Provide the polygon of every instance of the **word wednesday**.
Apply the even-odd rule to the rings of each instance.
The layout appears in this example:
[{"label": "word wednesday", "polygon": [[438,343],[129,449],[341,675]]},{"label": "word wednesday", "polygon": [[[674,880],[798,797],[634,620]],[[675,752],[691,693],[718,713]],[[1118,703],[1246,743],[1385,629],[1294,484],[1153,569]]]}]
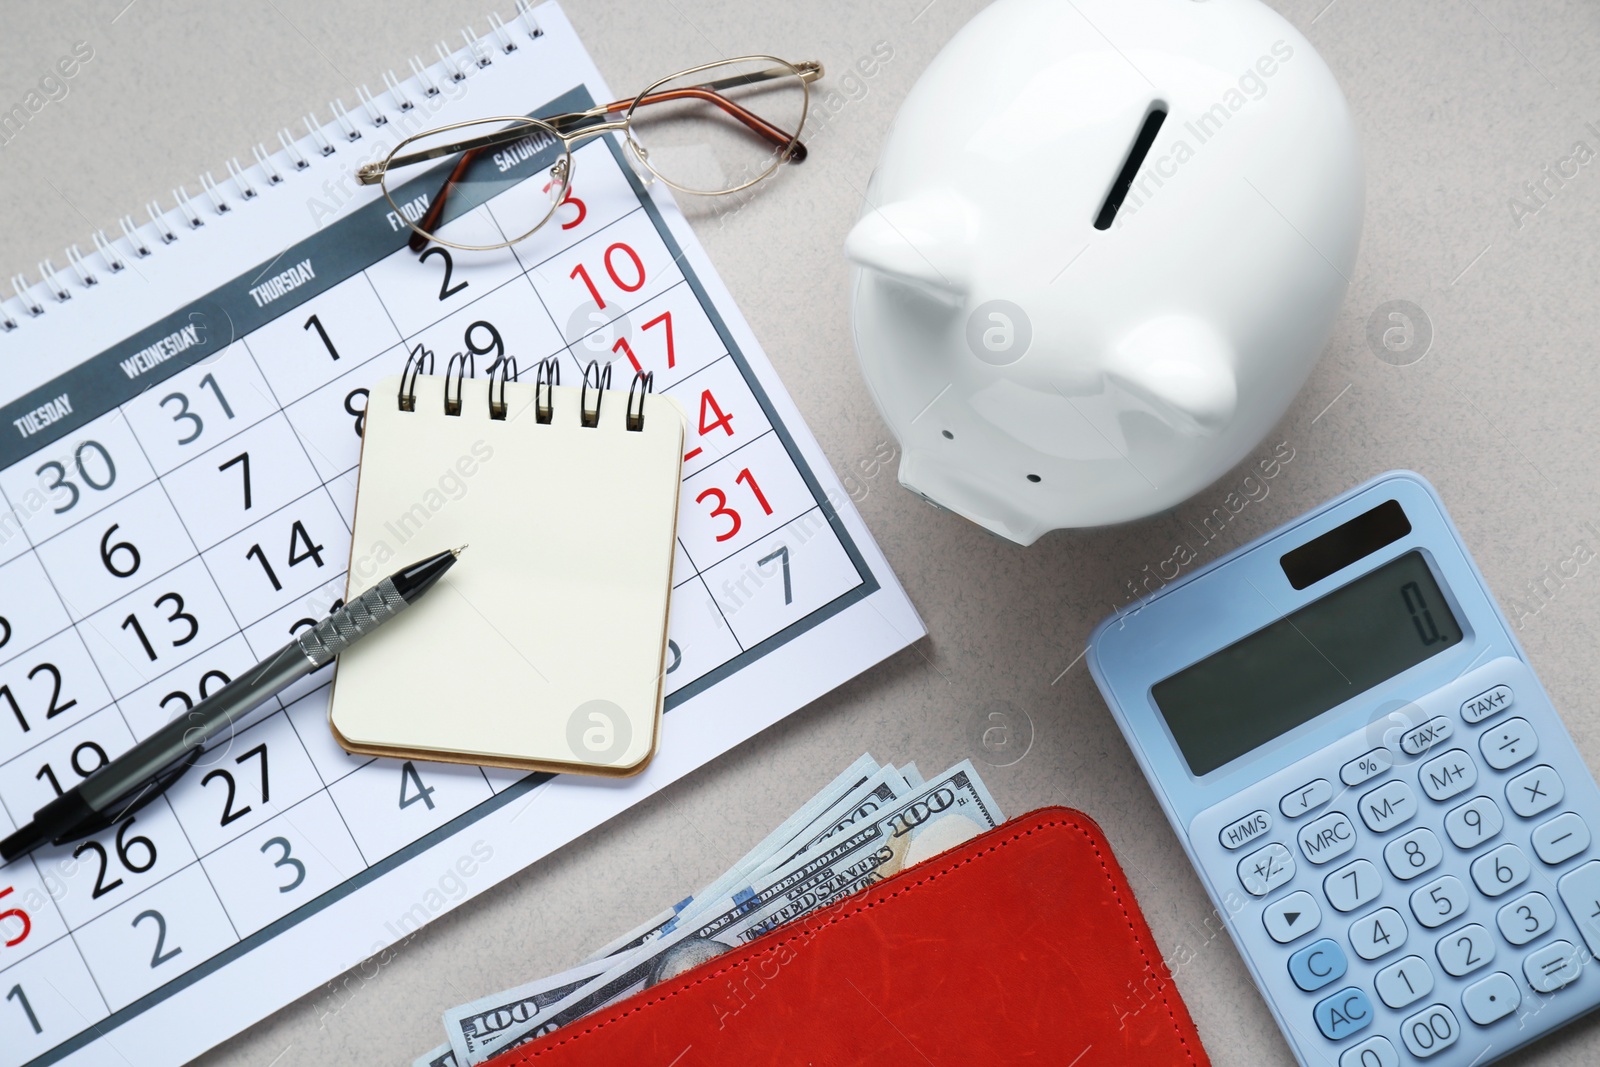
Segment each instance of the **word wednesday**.
[{"label": "word wednesday", "polygon": [[200,327],[195,321],[143,348],[121,361],[119,366],[129,379],[133,379],[145,371],[202,342]]}]

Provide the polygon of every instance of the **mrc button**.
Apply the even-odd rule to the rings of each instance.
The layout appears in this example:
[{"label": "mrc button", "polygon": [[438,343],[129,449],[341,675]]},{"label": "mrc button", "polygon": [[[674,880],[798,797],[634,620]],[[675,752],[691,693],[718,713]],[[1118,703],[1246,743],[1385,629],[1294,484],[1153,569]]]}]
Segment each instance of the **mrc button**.
[{"label": "mrc button", "polygon": [[1513,693],[1510,686],[1498,685],[1463,702],[1460,710],[1463,720],[1469,724],[1475,724],[1511,706],[1513,702]]},{"label": "mrc button", "polygon": [[1229,850],[1235,850],[1259,838],[1267,833],[1272,825],[1270,815],[1264,810],[1259,809],[1223,828],[1219,835],[1220,843]]},{"label": "mrc button", "polygon": [[1314,864],[1324,864],[1344,854],[1354,847],[1356,840],[1356,829],[1345,813],[1334,811],[1301,827],[1298,834],[1300,848],[1308,860]]},{"label": "mrc button", "polygon": [[1450,720],[1442,716],[1437,716],[1409,730],[1401,736],[1400,748],[1408,755],[1417,756],[1450,737],[1454,729]]}]

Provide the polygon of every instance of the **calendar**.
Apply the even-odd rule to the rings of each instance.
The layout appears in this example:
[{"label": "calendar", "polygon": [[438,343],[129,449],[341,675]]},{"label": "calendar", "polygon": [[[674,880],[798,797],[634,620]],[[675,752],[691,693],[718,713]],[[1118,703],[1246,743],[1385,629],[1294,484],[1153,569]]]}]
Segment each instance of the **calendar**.
[{"label": "calendar", "polygon": [[[0,308],[0,655],[0,835],[28,821],[37,809],[258,661],[338,604],[345,588],[361,432],[373,382],[400,371],[414,346],[489,362],[513,355],[525,370],[554,355],[572,383],[591,359],[647,373],[688,415],[660,755],[642,775],[618,785],[468,766],[351,757],[334,742],[327,721],[329,670],[302,679],[206,753],[166,795],[105,832],[0,866],[0,1064],[181,1063],[365,960],[394,961],[416,929],[920,637],[923,627],[670,196],[644,184],[609,137],[576,150],[572,185],[550,222],[530,239],[496,254],[404,247],[410,231],[387,200],[354,184],[353,171],[410,133],[466,118],[565,111],[613,98],[557,5],[548,4],[476,37],[463,49],[316,125],[193,196],[79,255]],[[547,195],[534,177],[475,208],[490,217],[514,199]],[[439,500],[475,491],[442,457]],[[770,195],[794,195],[798,172]]]}]

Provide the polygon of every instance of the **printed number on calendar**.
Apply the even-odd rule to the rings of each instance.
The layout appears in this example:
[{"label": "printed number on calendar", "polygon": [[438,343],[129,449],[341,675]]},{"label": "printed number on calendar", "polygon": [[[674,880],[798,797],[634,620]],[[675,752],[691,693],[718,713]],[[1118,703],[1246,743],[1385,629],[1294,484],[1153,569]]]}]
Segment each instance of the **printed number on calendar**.
[{"label": "printed number on calendar", "polygon": [[[162,398],[159,405],[165,409],[173,402],[172,421],[182,427],[182,433],[177,440],[177,444],[187,446],[199,440],[205,429],[205,420],[199,412],[191,408],[190,398],[184,392],[174,392]],[[234,419],[234,413],[224,393],[213,375],[208,373],[199,382],[201,389],[208,389],[226,419]]]},{"label": "printed number on calendar", "polygon": [[[314,544],[302,521],[295,520],[291,528],[287,563],[292,567],[311,559],[319,569],[325,565],[321,554],[324,549],[323,544]],[[256,559],[275,591],[281,591],[283,586],[260,543],[255,543],[245,552],[246,558]]]},{"label": "printed number on calendar", "polygon": [[[115,863],[124,873],[135,874],[147,872],[155,865],[157,858],[156,846],[148,837],[129,833],[137,819],[135,815],[125,820],[117,829],[114,840]],[[80,859],[87,854],[93,854],[98,863],[91,899],[98,899],[124,885],[124,878],[119,875],[107,880],[114,870],[111,855],[99,841],[89,839],[77,846],[73,853],[74,859]]]},{"label": "printed number on calendar", "polygon": [[[643,262],[637,252],[625,242],[616,242],[606,248],[602,258],[605,274],[616,287],[626,293],[636,292],[643,287],[646,281],[646,274]],[[579,262],[570,273],[568,277],[582,281],[596,307],[603,309],[607,307],[607,303],[584,264]]]},{"label": "printed number on calendar", "polygon": [[[699,400],[698,433],[701,437],[719,428],[730,438],[734,433],[731,413],[724,412],[709,389],[703,389]],[[684,461],[688,462],[702,453],[704,447],[698,446],[685,454]],[[767,513],[771,514],[771,509],[767,508]],[[762,504],[766,505],[763,497]]]},{"label": "printed number on calendar", "polygon": [[[728,519],[728,527],[723,533],[716,535],[715,540],[719,542],[725,541],[737,535],[743,524],[738,511],[728,506],[728,496],[721,488],[709,487],[701,492],[696,498],[697,504],[712,501],[710,516]],[[735,479],[737,484],[745,486],[766,515],[773,515],[773,510],[748,467],[740,470]]]},{"label": "printed number on calendar", "polygon": [[[0,686],[0,703],[8,708],[24,733],[31,731],[32,727],[28,717],[30,713],[37,719],[41,710],[46,721],[69,710],[78,703],[75,698],[62,701],[62,674],[54,663],[44,662],[33,667],[27,674],[27,678],[31,683],[37,678],[45,678],[44,682],[25,698],[29,705],[27,714],[9,684]],[[47,686],[50,692],[47,698],[41,694]]]},{"label": "printed number on calendar", "polygon": [[[14,947],[21,944],[28,936],[32,928],[31,920],[27,913],[18,907],[4,907],[4,898],[14,893],[14,887],[8,886],[0,890],[0,937],[5,947]],[[17,931],[13,936],[11,932],[13,927],[17,927]]]},{"label": "printed number on calendar", "polygon": [[54,514],[62,514],[74,508],[83,496],[79,483],[91,490],[104,491],[110,488],[116,481],[116,467],[109,452],[100,442],[91,439],[78,444],[73,451],[73,470],[69,471],[63,462],[55,460],[45,462],[34,472],[42,480],[48,471],[53,480],[44,488],[47,493],[62,491],[66,494],[65,502],[53,508]]},{"label": "printed number on calendar", "polygon": [[[109,757],[105,749],[94,740],[82,742],[75,746],[69,758],[69,764],[80,780],[109,763]],[[53,767],[47,761],[35,775],[36,780],[47,781],[57,796],[62,795],[65,791]]]},{"label": "printed number on calendar", "polygon": [[[235,808],[238,786],[233,774],[227,769],[218,767],[209,771],[199,780],[203,789],[214,781],[220,782],[225,790],[219,825],[226,826],[254,810],[250,804]],[[263,743],[251,748],[234,759],[234,763],[243,770],[247,761],[258,761],[260,803],[267,804],[270,800],[269,763],[267,745]]]},{"label": "printed number on calendar", "polygon": [[[199,632],[199,624],[195,616],[184,610],[185,604],[183,596],[176,592],[166,592],[154,600],[153,607],[158,611],[170,607],[170,613],[165,616],[168,627],[164,630],[157,630],[159,641],[163,635],[173,648],[178,648],[191,642]],[[138,640],[143,651],[151,662],[155,662],[160,655],[136,613],[130,613],[122,622],[121,629],[131,632]],[[182,636],[173,636],[171,630],[174,625],[183,630]]]}]

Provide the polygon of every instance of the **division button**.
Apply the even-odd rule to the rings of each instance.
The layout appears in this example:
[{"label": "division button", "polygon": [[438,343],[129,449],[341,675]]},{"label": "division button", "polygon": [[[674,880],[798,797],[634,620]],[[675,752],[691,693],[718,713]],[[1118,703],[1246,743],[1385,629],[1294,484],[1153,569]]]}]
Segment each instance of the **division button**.
[{"label": "division button", "polygon": [[1285,817],[1292,819],[1301,816],[1331,800],[1333,795],[1333,788],[1327,780],[1320,778],[1309,782],[1285,795],[1280,800],[1280,810]]},{"label": "division button", "polygon": [[1510,707],[1513,702],[1513,693],[1510,686],[1498,685],[1463,702],[1460,710],[1463,720],[1469,724],[1476,724]]},{"label": "division button", "polygon": [[1311,932],[1321,923],[1321,912],[1316,900],[1306,891],[1297,891],[1269,904],[1263,913],[1264,924],[1271,938],[1282,944],[1287,944]]},{"label": "division button", "polygon": [[1487,1026],[1513,1013],[1520,1004],[1521,994],[1516,982],[1510,975],[1504,972],[1497,972],[1463,990],[1462,1005],[1469,1018],[1478,1026]]},{"label": "division button", "polygon": [[1291,880],[1295,872],[1295,862],[1287,847],[1280,843],[1274,842],[1243,858],[1238,865],[1238,873],[1242,886],[1253,896],[1264,896]]},{"label": "division button", "polygon": [[1524,961],[1524,973],[1531,987],[1537,992],[1548,994],[1573,982],[1580,976],[1583,962],[1580,952],[1569,941],[1557,940],[1530,953]]},{"label": "division button", "polygon": [[1315,864],[1324,864],[1347,853],[1356,844],[1356,833],[1354,825],[1343,812],[1332,812],[1300,827],[1298,834],[1300,848],[1308,860]]},{"label": "division button", "polygon": [[1533,846],[1540,859],[1548,865],[1558,865],[1587,850],[1591,842],[1591,835],[1586,823],[1576,813],[1566,812],[1536,827],[1531,836]]},{"label": "division button", "polygon": [[1367,1027],[1373,1019],[1373,1007],[1365,992],[1354,986],[1345,988],[1317,1003],[1314,1008],[1314,1018],[1319,1029],[1328,1040],[1338,1041]]},{"label": "division button", "polygon": [[1400,745],[1402,751],[1409,755],[1417,756],[1448,739],[1453,734],[1453,726],[1450,720],[1442,716],[1436,716],[1426,722],[1408,731],[1401,736]]},{"label": "division button", "polygon": [[1434,1004],[1402,1021],[1400,1031],[1402,1039],[1413,1056],[1421,1059],[1430,1057],[1453,1045],[1460,1036],[1459,1025],[1453,1012],[1443,1004]]},{"label": "division button", "polygon": [[1307,992],[1313,992],[1343,977],[1347,969],[1347,958],[1338,943],[1328,938],[1323,938],[1294,953],[1289,959],[1288,968],[1292,979],[1299,988]]},{"label": "division button", "polygon": [[1532,725],[1524,718],[1519,717],[1510,719],[1491,728],[1480,737],[1479,745],[1486,762],[1496,770],[1504,770],[1535,754],[1538,748],[1538,741]]}]

